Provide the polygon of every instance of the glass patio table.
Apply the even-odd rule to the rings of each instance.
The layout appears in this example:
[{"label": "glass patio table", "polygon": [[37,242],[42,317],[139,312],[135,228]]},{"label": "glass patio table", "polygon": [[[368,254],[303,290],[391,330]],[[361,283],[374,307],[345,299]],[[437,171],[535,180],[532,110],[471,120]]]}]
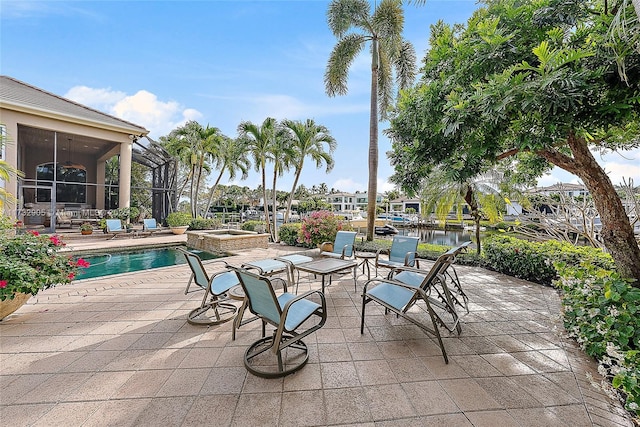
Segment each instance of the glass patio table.
[{"label": "glass patio table", "polygon": [[340,272],[351,269],[353,273],[354,289],[357,289],[356,274],[358,263],[354,260],[346,260],[330,258],[324,258],[314,261],[295,265],[295,269],[299,271],[306,272],[321,276],[322,284],[322,291],[324,294],[325,286],[325,277],[329,275],[329,286],[331,283],[331,274]]}]

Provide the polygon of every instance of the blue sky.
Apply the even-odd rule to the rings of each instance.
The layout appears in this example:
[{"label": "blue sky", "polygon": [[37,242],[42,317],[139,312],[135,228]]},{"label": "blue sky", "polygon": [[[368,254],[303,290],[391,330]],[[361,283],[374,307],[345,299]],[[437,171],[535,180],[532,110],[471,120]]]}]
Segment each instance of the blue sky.
[{"label": "blue sky", "polygon": [[[300,182],[308,187],[325,182],[328,187],[346,191],[366,191],[368,175],[367,164],[370,72],[368,55],[364,52],[349,69],[349,95],[331,98],[325,94],[323,79],[326,63],[335,40],[326,23],[327,1],[47,1],[43,2],[0,0],[0,72],[46,90],[146,127],[155,139],[190,119],[219,128],[228,136],[235,138],[237,125],[245,119],[259,124],[267,117],[297,119],[313,118],[317,123],[327,126],[338,143],[333,171],[328,174],[308,163]],[[477,6],[474,0],[430,0],[423,6],[405,5],[405,37],[414,44],[419,61],[428,47],[429,26],[440,19],[450,23],[465,23]],[[623,156],[613,154],[600,159],[617,184],[623,175],[640,181],[640,150]],[[380,139],[379,192],[392,189],[387,180],[393,171],[384,153],[390,149],[390,142],[382,135]],[[540,185],[549,185],[559,181],[576,182],[576,177],[557,170],[540,180]],[[278,189],[289,191],[293,181],[292,171],[279,179]],[[248,180],[235,182],[255,188],[261,182],[258,174],[253,171]]]}]

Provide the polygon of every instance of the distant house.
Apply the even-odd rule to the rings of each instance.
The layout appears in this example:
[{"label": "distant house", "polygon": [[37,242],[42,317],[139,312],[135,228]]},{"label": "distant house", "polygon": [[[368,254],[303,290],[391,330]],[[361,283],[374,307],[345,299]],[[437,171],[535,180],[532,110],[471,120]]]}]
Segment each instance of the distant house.
[{"label": "distant house", "polygon": [[[366,211],[368,203],[368,196],[367,192],[357,193],[340,192],[326,195],[326,200],[331,206],[333,211],[345,212],[350,211]],[[376,201],[378,204],[382,202],[383,195],[379,193],[376,197]]]},{"label": "distant house", "polygon": [[[7,191],[17,197],[17,204],[4,214],[21,220],[28,225],[44,225],[56,230],[56,214],[62,211],[100,210],[130,206],[132,161],[150,167],[153,182],[152,207],[154,217],[161,221],[169,208],[171,180],[175,180],[175,161],[160,147],[146,137],[149,131],[143,127],[80,104],[7,76],[0,76],[0,131],[7,142],[1,154],[3,160],[24,173],[24,177],[1,183]],[[119,156],[119,168],[114,185],[106,181],[106,161],[115,156]]]},{"label": "distant house", "polygon": [[549,196],[556,194],[563,194],[570,197],[584,196],[589,194],[589,190],[585,186],[581,184],[563,183],[557,183],[551,186],[543,187],[538,187],[529,191],[533,194],[539,194]]},{"label": "distant house", "polygon": [[390,210],[394,212],[401,212],[405,213],[408,208],[414,209],[416,214],[420,214],[421,210],[420,205],[421,207],[420,199],[399,198],[390,201]]}]

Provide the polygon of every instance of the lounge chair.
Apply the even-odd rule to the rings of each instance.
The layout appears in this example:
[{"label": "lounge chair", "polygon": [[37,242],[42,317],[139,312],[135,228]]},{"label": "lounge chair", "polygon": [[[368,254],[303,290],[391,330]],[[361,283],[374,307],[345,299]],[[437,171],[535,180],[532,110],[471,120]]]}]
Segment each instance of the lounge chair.
[{"label": "lounge chair", "polygon": [[122,234],[127,234],[127,230],[122,227],[122,223],[120,219],[106,219],[106,234],[112,234],[111,240]]},{"label": "lounge chair", "polygon": [[468,303],[469,299],[462,287],[458,276],[454,266],[455,260],[460,253],[465,253],[472,242],[468,240],[461,245],[452,249],[450,252],[454,255],[454,261],[450,264],[449,268],[445,270],[445,274],[449,277],[452,285],[449,288],[455,303],[465,309],[467,314],[469,313]]},{"label": "lounge chair", "polygon": [[148,233],[148,235],[152,235],[155,232],[164,230],[163,229],[163,228],[158,226],[157,222],[155,218],[146,218],[148,219],[143,219],[143,230],[141,230],[145,233]]},{"label": "lounge chair", "polygon": [[[454,257],[448,254],[442,254],[429,271],[415,269],[405,267],[392,271],[392,277],[384,279],[380,278],[371,279],[365,283],[362,295],[361,326],[361,333],[364,333],[366,305],[373,301],[383,306],[386,314],[390,311],[418,326],[425,332],[435,336],[441,349],[445,362],[448,363],[448,359],[438,326],[443,326],[450,332],[456,330],[459,334],[461,330],[458,317],[451,299],[443,272]],[[437,297],[431,296],[434,292],[443,296],[444,302]],[[451,316],[451,321],[445,320],[445,316]],[[422,304],[418,305],[421,300]]]},{"label": "lounge chair", "polygon": [[[321,251],[320,255],[323,256],[342,259],[349,258],[353,258],[354,252],[354,247],[356,232],[342,231],[338,231],[336,235],[335,241],[333,243],[333,251]],[[331,242],[325,242],[322,244],[331,244]]]},{"label": "lounge chair", "polygon": [[415,267],[419,268],[419,262],[416,257],[417,253],[417,248],[419,241],[418,237],[394,236],[389,253],[388,260],[380,257],[382,249],[377,250],[375,261],[376,272],[376,276],[378,268],[387,268],[392,270],[398,267]]},{"label": "lounge chair", "polygon": [[221,263],[224,269],[210,277],[207,273],[203,265],[201,260],[197,255],[183,249],[178,249],[183,253],[192,272],[187,287],[187,291],[192,282],[204,290],[205,292],[200,306],[190,311],[187,318],[189,323],[199,325],[214,325],[223,323],[233,319],[238,308],[233,303],[227,302],[227,293],[232,287],[240,285],[235,272],[227,270],[228,264],[222,260],[214,260],[210,264]]},{"label": "lounge chair", "polygon": [[[265,378],[275,378],[284,376],[300,370],[308,361],[308,349],[302,338],[318,330],[325,324],[327,316],[326,303],[324,294],[317,290],[308,292],[298,296],[285,292],[277,296],[268,278],[253,273],[241,268],[229,267],[235,271],[245,293],[249,310],[262,321],[262,338],[250,345],[245,352],[244,359],[244,364],[247,370],[253,374]],[[272,336],[266,336],[266,323],[275,327]],[[314,294],[319,302],[309,299]],[[297,331],[304,323],[305,329]],[[271,359],[275,354],[277,361]],[[273,353],[270,358],[268,353]],[[314,322],[310,320],[315,317]]]}]

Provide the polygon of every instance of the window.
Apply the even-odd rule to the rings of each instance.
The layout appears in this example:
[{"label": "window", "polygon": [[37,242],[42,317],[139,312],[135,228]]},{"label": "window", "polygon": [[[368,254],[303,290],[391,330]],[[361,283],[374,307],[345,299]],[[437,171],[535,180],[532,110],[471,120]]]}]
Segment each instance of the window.
[{"label": "window", "polygon": [[[86,168],[81,165],[68,165],[57,163],[55,170],[57,184],[56,199],[56,203],[86,203],[86,181],[87,177]],[[54,178],[54,163],[45,163],[36,166],[36,177],[38,186],[52,186]],[[37,190],[37,202],[51,202],[51,192],[47,190]]]}]

